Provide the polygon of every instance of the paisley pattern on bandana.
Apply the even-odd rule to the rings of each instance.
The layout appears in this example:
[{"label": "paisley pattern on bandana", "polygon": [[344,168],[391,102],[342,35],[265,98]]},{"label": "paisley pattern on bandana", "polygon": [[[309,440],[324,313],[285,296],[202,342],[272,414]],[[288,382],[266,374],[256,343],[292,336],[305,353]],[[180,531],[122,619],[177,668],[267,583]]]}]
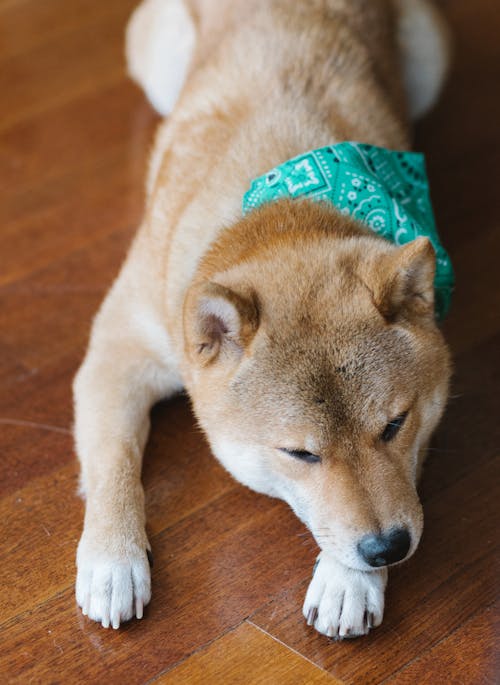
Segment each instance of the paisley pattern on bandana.
[{"label": "paisley pattern on bandana", "polygon": [[339,144],[318,149],[291,159],[253,181],[243,200],[243,214],[247,213],[263,204],[283,198],[305,197],[317,201],[328,201],[338,208],[340,212],[361,222],[379,235],[398,245],[402,245],[420,236],[427,236],[430,240],[436,253],[436,274],[434,283],[436,294],[436,316],[442,320],[449,309],[454,282],[454,274],[450,259],[439,240],[430,198],[424,156],[418,153],[395,151],[356,142],[344,142]]}]

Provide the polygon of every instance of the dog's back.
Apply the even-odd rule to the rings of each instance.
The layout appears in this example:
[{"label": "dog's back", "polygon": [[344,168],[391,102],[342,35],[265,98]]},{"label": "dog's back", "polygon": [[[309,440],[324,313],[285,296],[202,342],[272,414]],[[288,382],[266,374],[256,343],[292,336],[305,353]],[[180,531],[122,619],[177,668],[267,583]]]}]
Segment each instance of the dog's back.
[{"label": "dog's back", "polygon": [[[162,114],[171,113],[190,68],[205,63],[221,43],[244,28],[254,31],[254,44],[257,60],[245,40],[242,44],[242,61],[246,67],[262,68],[258,76],[263,78],[269,65],[265,56],[281,43],[282,36],[274,42],[268,35],[273,29],[272,13],[285,11],[288,20],[294,14],[299,22],[303,13],[308,13],[308,23],[315,13],[327,34],[326,49],[337,38],[326,20],[333,18],[347,25],[370,46],[371,54],[379,53],[379,69],[387,85],[392,88],[396,97],[400,97],[398,79],[394,77],[394,42],[400,54],[409,111],[413,119],[419,117],[430,109],[438,97],[448,67],[449,57],[449,36],[447,28],[435,6],[428,0],[313,0],[307,2],[278,0],[144,0],[134,13],[127,29],[127,56],[129,73],[143,88],[154,107]],[[301,44],[294,42],[287,62],[293,72],[294,66],[300,66]],[[340,50],[344,64],[348,62],[350,46],[344,40],[331,51],[331,59]],[[264,17],[262,25],[258,16]],[[322,58],[321,69],[326,64]]]}]

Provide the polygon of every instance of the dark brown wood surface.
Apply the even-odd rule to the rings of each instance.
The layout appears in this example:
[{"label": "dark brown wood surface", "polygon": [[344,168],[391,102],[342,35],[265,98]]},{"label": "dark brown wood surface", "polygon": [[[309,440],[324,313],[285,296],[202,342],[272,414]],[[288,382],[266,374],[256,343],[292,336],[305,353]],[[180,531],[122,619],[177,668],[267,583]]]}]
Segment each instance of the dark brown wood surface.
[{"label": "dark brown wood surface", "polygon": [[454,354],[455,372],[449,410],[435,438],[421,488],[426,514],[425,534],[416,556],[391,574],[384,624],[365,639],[334,644],[305,626],[300,609],[317,547],[285,504],[253,493],[235,483],[213,459],[183,397],[155,408],[144,468],[150,538],[154,549],[153,600],[142,621],[132,621],[119,631],[105,630],[82,616],[73,597],[75,550],[81,528],[83,506],[77,495],[78,474],[72,446],[71,380],[84,352],[91,318],[115,275],[142,213],[144,167],[158,118],[123,72],[123,29],[135,0],[2,0],[0,8],[0,416],[0,683],[291,683],[490,684],[500,679],[498,651],[498,536],[500,427],[498,393],[500,344],[500,40],[500,9],[497,0],[446,0],[442,3],[455,34],[455,67],[439,107],[416,129],[416,146],[426,152],[438,223],[457,270],[457,290],[445,330]]}]

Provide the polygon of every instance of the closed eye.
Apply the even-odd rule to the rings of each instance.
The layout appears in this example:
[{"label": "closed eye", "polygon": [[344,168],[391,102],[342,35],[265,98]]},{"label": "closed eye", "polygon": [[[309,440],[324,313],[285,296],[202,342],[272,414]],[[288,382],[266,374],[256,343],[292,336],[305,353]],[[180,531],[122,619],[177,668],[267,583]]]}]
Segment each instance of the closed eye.
[{"label": "closed eye", "polygon": [[295,450],[283,448],[280,448],[280,452],[281,451],[295,458],[308,463],[317,463],[321,461],[321,457],[319,456],[304,450]]},{"label": "closed eye", "polygon": [[384,442],[390,442],[397,434],[404,423],[408,414],[408,411],[395,418],[387,424],[382,433],[380,439]]}]

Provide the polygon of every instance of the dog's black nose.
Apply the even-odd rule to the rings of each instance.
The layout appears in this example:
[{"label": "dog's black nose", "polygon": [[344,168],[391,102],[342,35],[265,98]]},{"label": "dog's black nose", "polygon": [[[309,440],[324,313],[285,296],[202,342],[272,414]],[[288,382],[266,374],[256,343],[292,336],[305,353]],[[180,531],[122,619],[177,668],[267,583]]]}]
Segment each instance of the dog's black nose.
[{"label": "dog's black nose", "polygon": [[358,544],[357,548],[360,555],[366,563],[373,567],[380,567],[400,561],[407,555],[411,542],[410,534],[406,528],[392,528],[388,533],[379,535],[369,534],[363,537]]}]

